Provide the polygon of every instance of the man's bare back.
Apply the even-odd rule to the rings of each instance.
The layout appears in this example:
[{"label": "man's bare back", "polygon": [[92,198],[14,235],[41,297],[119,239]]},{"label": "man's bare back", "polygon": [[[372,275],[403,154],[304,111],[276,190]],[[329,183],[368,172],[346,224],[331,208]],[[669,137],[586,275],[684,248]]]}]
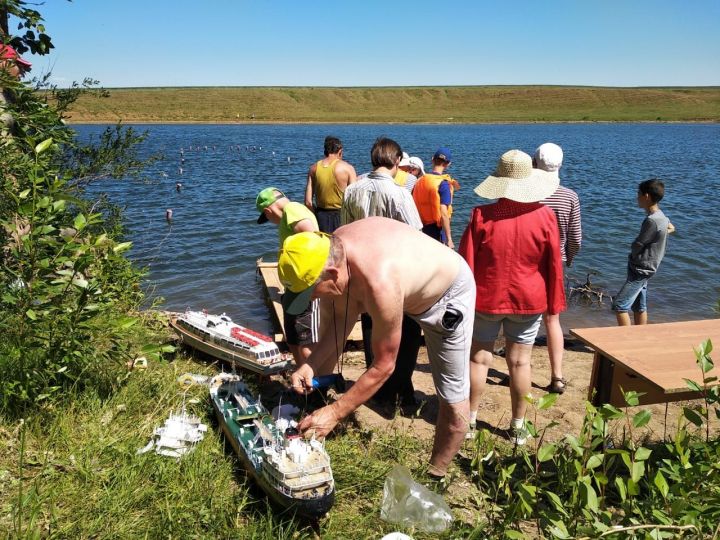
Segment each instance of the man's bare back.
[{"label": "man's bare back", "polygon": [[348,296],[372,312],[370,303],[374,303],[381,297],[391,295],[402,300],[402,312],[419,315],[433,305],[448,289],[457,275],[461,258],[446,246],[402,223],[382,217],[371,217],[340,228],[334,234],[343,242],[353,285]]}]

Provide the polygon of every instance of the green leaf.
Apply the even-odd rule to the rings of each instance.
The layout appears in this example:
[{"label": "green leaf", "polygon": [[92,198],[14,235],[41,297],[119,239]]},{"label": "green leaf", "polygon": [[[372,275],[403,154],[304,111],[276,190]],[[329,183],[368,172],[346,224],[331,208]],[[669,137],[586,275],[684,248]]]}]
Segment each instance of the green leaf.
[{"label": "green leaf", "polygon": [[713,351],[713,347],[711,339],[707,339],[699,344],[697,347],[694,347],[695,354],[705,356],[709,355]]},{"label": "green leaf", "polygon": [[117,254],[122,253],[128,250],[132,247],[132,242],[122,242],[113,247],[113,252]]},{"label": "green leaf", "polygon": [[75,217],[74,222],[74,228],[78,230],[78,231],[84,228],[87,223],[85,216],[81,213]]},{"label": "green leaf", "polygon": [[637,428],[644,426],[649,423],[652,416],[649,410],[643,410],[634,415],[633,420],[633,425]]},{"label": "green leaf", "polygon": [[124,330],[125,330],[135,325],[138,321],[138,319],[131,317],[123,317],[116,322],[118,328]]},{"label": "green leaf", "polygon": [[687,387],[694,391],[701,392],[702,390],[702,386],[701,386],[696,382],[688,379],[684,379],[685,383],[686,382]]},{"label": "green leaf", "polygon": [[627,478],[627,494],[631,496],[635,496],[639,495],[640,492],[638,484],[631,478]]},{"label": "green leaf", "polygon": [[625,501],[627,497],[627,489],[624,481],[622,477],[616,475],[614,482],[619,495],[621,499],[621,501]]},{"label": "green leaf", "polygon": [[85,289],[88,287],[88,281],[81,276],[77,276],[72,279],[72,284],[80,288]]},{"label": "green leaf", "polygon": [[612,405],[608,404],[603,404],[600,409],[600,414],[606,419],[616,419],[620,418],[624,415],[623,411]]},{"label": "green leaf", "polygon": [[632,467],[631,478],[634,483],[638,484],[642,478],[644,474],[645,470],[645,461],[634,461]]},{"label": "green leaf", "polygon": [[49,148],[53,141],[53,138],[49,138],[36,145],[35,149],[34,149],[36,154],[38,155],[42,153]]},{"label": "green leaf", "polygon": [[524,540],[526,537],[524,533],[522,532],[510,529],[506,529],[504,532],[505,538],[513,540]]},{"label": "green leaf", "polygon": [[18,194],[18,197],[21,199],[26,199],[29,194],[31,190],[29,188],[22,191]]},{"label": "green leaf", "polygon": [[586,466],[587,469],[595,469],[603,463],[604,459],[604,454],[600,453],[598,454],[593,454],[588,460]]},{"label": "green leaf", "polygon": [[548,461],[553,458],[556,450],[556,444],[543,444],[539,449],[537,454],[539,462],[544,462]]},{"label": "green leaf", "polygon": [[570,517],[565,508],[565,505],[557,494],[551,491],[544,490],[546,491],[542,492],[547,496],[555,510],[565,516]]},{"label": "green leaf", "polygon": [[555,393],[548,393],[539,398],[537,405],[538,409],[545,410],[549,408],[558,400],[559,394]]},{"label": "green leaf", "polygon": [[639,447],[635,453],[635,460],[638,461],[646,461],[650,456],[652,452],[653,451],[649,449],[644,447]]},{"label": "green leaf", "polygon": [[639,406],[639,398],[641,394],[636,391],[628,391],[623,393],[625,401],[628,406]]},{"label": "green leaf", "polygon": [[707,356],[702,356],[699,360],[698,362],[700,366],[703,373],[706,373],[713,369],[714,365],[713,361]]},{"label": "green leaf", "polygon": [[658,489],[664,498],[666,499],[669,492],[669,486],[663,474],[659,470],[655,476],[654,481],[653,479],[654,484]]},{"label": "green leaf", "polygon": [[683,414],[685,418],[695,425],[699,427],[703,425],[703,419],[696,411],[692,409],[687,407],[683,407]]},{"label": "green leaf", "polygon": [[28,309],[26,312],[26,316],[30,319],[34,321],[37,320],[37,315],[32,309]]},{"label": "green leaf", "polygon": [[599,509],[597,495],[593,487],[588,483],[583,482],[578,485],[579,489],[584,502],[585,506],[591,510],[596,511]]}]

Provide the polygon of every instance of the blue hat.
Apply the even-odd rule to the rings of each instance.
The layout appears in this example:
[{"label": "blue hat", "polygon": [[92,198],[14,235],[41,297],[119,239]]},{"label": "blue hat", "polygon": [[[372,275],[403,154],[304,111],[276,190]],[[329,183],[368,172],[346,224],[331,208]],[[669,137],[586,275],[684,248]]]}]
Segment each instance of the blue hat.
[{"label": "blue hat", "polygon": [[433,159],[441,159],[448,162],[452,162],[452,154],[450,150],[446,147],[439,147],[433,156]]}]

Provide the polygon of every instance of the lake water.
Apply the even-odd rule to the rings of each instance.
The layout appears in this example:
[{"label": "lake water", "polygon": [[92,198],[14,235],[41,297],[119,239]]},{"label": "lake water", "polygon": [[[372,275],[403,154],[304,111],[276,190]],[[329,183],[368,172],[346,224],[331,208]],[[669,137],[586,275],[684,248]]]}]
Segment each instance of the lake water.
[{"label": "lake water", "polygon": [[[164,297],[166,309],[205,308],[212,312],[226,312],[236,320],[267,332],[272,327],[254,262],[259,257],[274,261],[277,245],[276,229],[271,224],[257,225],[254,201],[259,189],[276,185],[293,199],[302,202],[308,165],[322,157],[323,138],[330,133],[343,139],[346,159],[361,173],[370,170],[369,150],[375,138],[382,135],[396,139],[405,150],[427,162],[439,145],[451,147],[454,157],[451,172],[462,185],[454,201],[453,236],[457,246],[473,206],[487,202],[474,195],[473,188],[494,170],[499,155],[513,147],[532,153],[539,144],[550,140],[564,147],[565,159],[560,181],[578,193],[582,204],[583,246],[567,276],[584,282],[586,271],[599,272],[592,280],[614,294],[624,281],[628,250],[645,215],[636,205],[637,183],[655,176],[666,182],[666,196],[660,205],[678,231],[670,237],[665,259],[649,287],[649,313],[651,322],[711,318],[720,293],[720,221],[718,195],[720,184],[720,124],[534,124],[528,125],[158,125],[137,127],[150,133],[140,154],[162,153],[164,157],[148,169],[144,180],[104,181],[92,189],[106,191],[113,201],[123,206],[130,239],[135,243],[130,258],[149,270],[148,295]],[[607,302],[604,307],[572,305],[562,319],[564,328],[615,324]],[[75,126],[82,137],[100,133],[104,126]],[[174,211],[171,225],[165,221],[166,208]],[[179,193],[175,187],[178,181],[184,186]]]}]

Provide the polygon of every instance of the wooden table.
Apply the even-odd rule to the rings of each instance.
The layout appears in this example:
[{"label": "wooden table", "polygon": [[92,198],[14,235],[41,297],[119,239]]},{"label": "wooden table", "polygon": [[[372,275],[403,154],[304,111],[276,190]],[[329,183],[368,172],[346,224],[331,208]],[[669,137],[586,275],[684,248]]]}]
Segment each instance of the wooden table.
[{"label": "wooden table", "polygon": [[[641,405],[699,398],[700,393],[688,390],[685,378],[702,384],[703,375],[697,363],[693,348],[710,337],[716,350],[720,350],[720,319],[706,320],[633,326],[575,329],[569,331],[595,351],[588,398],[595,405],[607,403],[617,406],[625,406],[621,388],[625,391],[633,390],[646,393],[639,398]],[[720,361],[716,361],[715,367],[704,376],[720,376]]]}]

